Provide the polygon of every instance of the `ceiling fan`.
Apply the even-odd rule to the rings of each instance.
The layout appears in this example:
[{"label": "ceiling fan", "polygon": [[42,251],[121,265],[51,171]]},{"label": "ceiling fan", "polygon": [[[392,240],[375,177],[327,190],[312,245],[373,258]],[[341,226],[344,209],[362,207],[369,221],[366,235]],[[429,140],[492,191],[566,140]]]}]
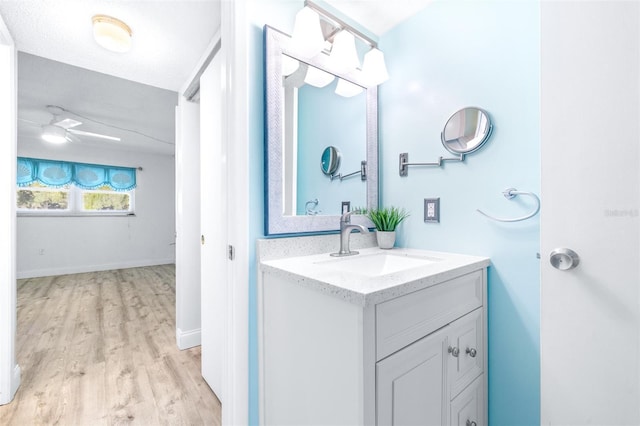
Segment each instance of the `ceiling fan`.
[{"label": "ceiling fan", "polygon": [[[51,105],[47,105],[47,109],[53,116],[51,120],[48,124],[41,125],[42,131],[41,135],[44,140],[51,143],[60,144],[70,141],[78,140],[77,136],[82,136],[98,138],[120,142],[121,138],[112,136],[79,130],[74,128],[83,123],[71,118],[59,118],[66,110],[60,107]],[[36,123],[29,122],[33,124],[38,124]]]}]

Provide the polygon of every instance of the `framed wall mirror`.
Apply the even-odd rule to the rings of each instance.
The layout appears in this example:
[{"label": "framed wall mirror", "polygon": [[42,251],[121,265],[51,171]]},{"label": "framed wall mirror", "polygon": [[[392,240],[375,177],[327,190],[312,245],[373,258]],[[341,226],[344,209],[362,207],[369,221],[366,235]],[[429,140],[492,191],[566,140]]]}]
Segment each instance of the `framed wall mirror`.
[{"label": "framed wall mirror", "polygon": [[[349,202],[352,207],[374,208],[378,206],[378,147],[377,86],[367,86],[359,69],[345,73],[338,71],[330,61],[328,55],[321,53],[310,59],[299,57],[289,47],[290,36],[269,26],[264,26],[265,70],[265,235],[314,233],[338,231],[342,202]],[[330,145],[340,152],[340,161],[333,173],[352,172],[366,166],[366,179],[327,179],[320,164],[324,150]],[[351,221],[372,228],[371,223],[365,216],[353,215]],[[314,214],[308,214],[310,199],[314,202]]]}]

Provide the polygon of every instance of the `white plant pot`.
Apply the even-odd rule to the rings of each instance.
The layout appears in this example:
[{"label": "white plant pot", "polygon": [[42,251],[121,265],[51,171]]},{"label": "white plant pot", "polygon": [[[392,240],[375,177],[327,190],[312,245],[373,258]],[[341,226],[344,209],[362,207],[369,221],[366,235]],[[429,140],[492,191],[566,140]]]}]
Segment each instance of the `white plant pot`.
[{"label": "white plant pot", "polygon": [[377,230],[376,235],[379,248],[384,249],[391,249],[395,246],[396,231],[381,231]]}]

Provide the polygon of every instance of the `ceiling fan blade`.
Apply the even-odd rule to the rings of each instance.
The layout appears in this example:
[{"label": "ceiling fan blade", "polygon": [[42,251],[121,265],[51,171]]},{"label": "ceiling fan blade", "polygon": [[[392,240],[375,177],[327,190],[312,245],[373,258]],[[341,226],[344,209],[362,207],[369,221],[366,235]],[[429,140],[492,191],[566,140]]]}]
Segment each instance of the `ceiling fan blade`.
[{"label": "ceiling fan blade", "polygon": [[116,141],[121,141],[121,138],[117,137],[100,134],[89,132],[73,129],[68,129],[67,131],[75,135],[94,137],[99,138]]},{"label": "ceiling fan blade", "polygon": [[21,118],[18,118],[18,121],[31,125],[35,126],[36,127],[40,127],[42,126],[41,123],[36,122],[34,121]]},{"label": "ceiling fan blade", "polygon": [[81,143],[81,140],[76,136],[68,132],[67,131],[66,137],[69,142],[80,143]]},{"label": "ceiling fan blade", "polygon": [[65,129],[69,129],[78,126],[82,124],[82,122],[69,118],[65,118],[63,119],[51,124],[61,127]]}]

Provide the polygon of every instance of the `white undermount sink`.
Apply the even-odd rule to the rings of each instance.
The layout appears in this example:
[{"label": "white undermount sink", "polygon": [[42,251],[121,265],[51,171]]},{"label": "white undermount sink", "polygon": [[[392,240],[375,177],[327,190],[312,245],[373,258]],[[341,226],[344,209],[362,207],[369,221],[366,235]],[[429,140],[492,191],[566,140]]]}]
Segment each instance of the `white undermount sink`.
[{"label": "white undermount sink", "polygon": [[443,259],[433,257],[409,254],[408,253],[389,251],[378,251],[373,253],[359,254],[351,256],[339,257],[332,258],[315,262],[315,264],[335,270],[355,273],[369,277],[377,277],[425,266],[441,261]]}]

